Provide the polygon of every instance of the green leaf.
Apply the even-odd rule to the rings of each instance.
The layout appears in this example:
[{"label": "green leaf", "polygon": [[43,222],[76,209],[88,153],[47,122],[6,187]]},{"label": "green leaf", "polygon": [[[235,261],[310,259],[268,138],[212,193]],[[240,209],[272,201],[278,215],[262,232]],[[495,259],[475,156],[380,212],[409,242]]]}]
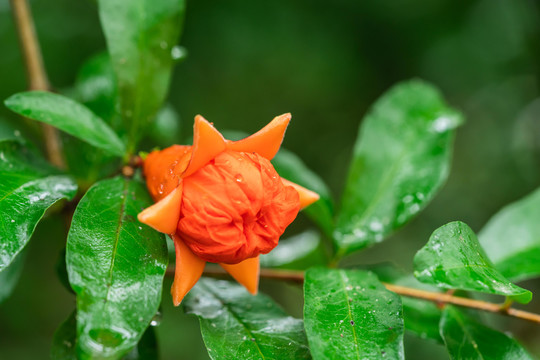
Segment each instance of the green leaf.
[{"label": "green leaf", "polygon": [[315,265],[324,265],[327,261],[321,239],[321,235],[316,231],[312,230],[308,230],[304,232],[286,239],[280,239],[278,246],[269,253],[260,256],[260,263],[261,267],[273,268],[296,269],[302,270]]},{"label": "green leaf", "polygon": [[313,268],[306,271],[304,289],[305,300],[304,311],[304,320],[311,351],[314,359],[379,359],[383,357],[390,359],[403,359],[403,327],[402,306],[399,296],[387,290],[379,281],[373,273],[364,271],[317,268]]},{"label": "green leaf", "polygon": [[117,177],[96,183],[81,200],[74,214],[68,237],[66,259],[68,273],[71,286],[77,295],[78,339],[77,344],[79,356],[84,357],[116,358],[128,352],[137,343],[160,305],[162,283],[167,264],[167,250],[165,241],[162,235],[137,221],[137,214],[144,208],[150,205],[151,201],[144,186],[139,180]]},{"label": "green leaf", "polygon": [[104,121],[83,105],[64,96],[42,91],[32,91],[26,92],[18,93],[5,100],[6,107],[21,115],[56,127],[94,146],[108,151],[112,154],[120,156],[124,154],[125,150],[125,146],[115,133]]},{"label": "green leaf", "polygon": [[145,129],[162,105],[166,95],[170,81],[175,45],[178,39],[183,21],[185,0],[164,0],[160,1],[146,0],[134,0],[127,2],[123,0],[99,0],[99,13],[114,71],[117,79],[120,109],[128,134],[128,152],[132,153],[135,149],[135,143],[143,134]]},{"label": "green leaf", "polygon": [[48,208],[61,199],[71,199],[78,189],[72,178],[61,174],[44,160],[24,147],[18,141],[0,141],[0,271],[7,267],[15,258],[25,246],[33,233],[36,226]]},{"label": "green leaf", "polygon": [[449,172],[455,128],[463,122],[460,114],[448,107],[439,92],[429,84],[419,81],[409,81],[395,86],[378,100],[363,121],[356,143],[334,235],[339,257],[381,241],[392,232],[404,224],[425,207],[446,180]]},{"label": "green leaf", "polygon": [[474,321],[471,317],[467,316],[452,306],[446,306],[440,323],[441,335],[443,338],[451,359],[462,360],[460,359],[497,360],[519,360],[532,359],[525,349],[511,337],[503,333],[494,330]]},{"label": "green leaf", "polygon": [[76,313],[74,310],[70,315],[59,327],[54,333],[53,340],[51,347],[51,359],[58,360],[77,360],[76,347]]},{"label": "green leaf", "polygon": [[16,286],[21,274],[24,264],[25,257],[26,255],[24,250],[11,262],[9,266],[0,271],[0,304],[10,296]]},{"label": "green leaf", "polygon": [[479,239],[488,256],[498,270],[505,276],[515,281],[523,280],[540,276],[540,188],[533,193],[518,201],[505,207],[492,218],[484,227],[479,235]]},{"label": "green leaf", "polygon": [[[403,306],[404,325],[406,330],[424,339],[429,339],[442,344],[442,339],[439,333],[439,324],[441,316],[441,310],[434,302],[403,296],[401,299]],[[381,281],[401,286],[435,292],[440,292],[441,290],[435,287],[420,282],[411,274],[407,274],[402,271],[391,264],[377,264],[379,265],[366,267],[367,269],[374,272]]]},{"label": "green leaf", "polygon": [[476,236],[469,226],[462,222],[456,221],[445,225],[434,231],[426,245],[418,251],[414,258],[415,277],[422,282],[444,288],[458,289],[509,296],[521,303],[528,303],[532,298],[532,293],[511,283],[502,274],[498,272],[485,254]]},{"label": "green leaf", "polygon": [[252,296],[241,286],[228,282],[202,278],[190,292],[183,303],[187,313],[193,314],[199,317],[203,339],[211,359],[258,359],[310,359],[309,352],[303,326],[302,321],[289,316],[267,296],[260,294]]},{"label": "green leaf", "polygon": [[334,227],[333,218],[333,201],[328,188],[321,178],[307,167],[297,155],[287,150],[282,148],[272,160],[272,164],[280,175],[285,178],[319,194],[321,199],[309,206],[304,210],[305,214],[315,222],[322,230],[325,234],[331,238]]},{"label": "green leaf", "polygon": [[[76,331],[77,324],[76,319],[76,313],[74,310],[68,318],[60,326],[54,333],[53,342],[51,348],[51,359],[58,360],[76,360],[78,359],[76,351],[77,332]],[[145,332],[136,347],[131,350],[126,356],[121,359],[125,360],[154,360],[158,359],[157,342],[154,327],[150,326]]]}]

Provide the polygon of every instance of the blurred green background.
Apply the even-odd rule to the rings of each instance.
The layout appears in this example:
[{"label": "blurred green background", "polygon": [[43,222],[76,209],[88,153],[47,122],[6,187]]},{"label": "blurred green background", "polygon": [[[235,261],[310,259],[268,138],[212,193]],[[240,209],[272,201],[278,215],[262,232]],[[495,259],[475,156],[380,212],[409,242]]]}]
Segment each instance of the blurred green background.
[{"label": "blurred green background", "polygon": [[[200,113],[219,128],[254,132],[280,113],[292,112],[293,118],[283,146],[295,152],[328,183],[337,200],[341,192],[359,123],[373,101],[396,82],[416,77],[432,82],[441,89],[450,104],[464,112],[467,122],[458,132],[452,174],[443,190],[422,214],[384,243],[345,260],[348,265],[392,261],[411,271],[413,254],[423,246],[434,229],[452,220],[462,220],[478,232],[492,214],[504,205],[520,198],[540,185],[540,5],[534,0],[347,0],[322,1],[278,0],[270,2],[239,0],[219,1],[200,0],[188,2],[185,26],[180,44],[189,51],[188,58],[176,67],[168,101],[181,116],[181,139],[190,137],[193,116]],[[51,217],[41,223],[29,247],[25,270],[11,298],[0,306],[0,359],[47,359],[54,329],[71,313],[75,305],[74,297],[57,280],[55,268],[65,242],[65,226],[59,218]],[[35,0],[31,3],[49,77],[55,89],[61,90],[71,87],[81,63],[105,48],[95,3],[89,0]],[[207,359],[196,320],[170,304],[169,279],[164,286],[163,320],[157,330],[162,359]],[[26,79],[8,1],[0,3],[0,100],[26,88]],[[513,332],[535,355],[540,355],[540,327],[494,315],[487,318],[493,326]],[[295,316],[301,316],[302,299],[299,287],[263,281],[262,291],[271,294]],[[406,355],[408,359],[446,359],[447,355],[441,346],[406,336]],[[0,118],[13,124],[21,121],[0,106]],[[540,294],[540,282],[530,281],[521,285]],[[540,300],[535,299],[527,308],[540,313]]]}]

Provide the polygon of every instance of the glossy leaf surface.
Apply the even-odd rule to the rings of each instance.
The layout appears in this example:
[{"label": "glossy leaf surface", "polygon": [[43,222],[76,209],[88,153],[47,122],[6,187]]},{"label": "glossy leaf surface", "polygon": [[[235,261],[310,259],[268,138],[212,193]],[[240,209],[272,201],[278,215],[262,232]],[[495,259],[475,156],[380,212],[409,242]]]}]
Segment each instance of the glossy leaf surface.
[{"label": "glossy leaf surface", "polygon": [[270,253],[260,256],[260,267],[293,269],[297,269],[302,270],[315,265],[323,265],[327,262],[320,234],[317,231],[309,230],[286,239],[280,239],[277,247],[273,249]]},{"label": "glossy leaf surface", "polygon": [[316,202],[304,209],[303,212],[315,222],[330,238],[334,227],[333,220],[333,201],[328,188],[321,178],[307,167],[297,155],[282,148],[272,160],[273,165],[281,177],[296,183],[319,194],[320,199]]},{"label": "glossy leaf surface", "polygon": [[46,210],[60,199],[71,199],[77,191],[77,186],[72,178],[61,174],[44,160],[16,141],[7,141],[0,142],[0,255],[0,271],[7,267],[25,246],[30,238],[37,224],[43,216]]},{"label": "glossy leaf surface", "polygon": [[517,281],[540,276],[540,188],[533,193],[518,201],[505,207],[499,212],[487,223],[479,234],[479,239],[489,258],[504,276]]},{"label": "glossy leaf surface", "polygon": [[168,89],[173,62],[174,49],[179,36],[182,23],[185,4],[184,0],[166,0],[162,1],[142,0],[134,0],[127,2],[120,0],[99,0],[99,13],[113,67],[115,72],[118,86],[119,103],[123,119],[129,134],[131,147],[136,138],[142,135],[145,129],[162,105]]},{"label": "glossy leaf surface", "polygon": [[[402,296],[401,299],[403,307],[404,325],[406,330],[424,339],[429,339],[442,344],[442,339],[439,333],[439,324],[441,316],[441,310],[434,302],[414,298],[412,297]],[[440,292],[441,290],[433,286],[421,283],[411,274],[407,274],[399,269],[394,264],[384,263],[372,266],[368,266],[367,269],[374,272],[381,281],[397,285],[434,292]]]},{"label": "glossy leaf surface", "polygon": [[39,91],[32,91],[15,94],[5,101],[5,105],[13,111],[23,116],[52,125],[96,147],[106,150],[112,154],[120,156],[124,154],[125,150],[125,146],[115,133],[104,121],[83,105],[64,96],[47,92]]},{"label": "glossy leaf surface", "polygon": [[324,359],[380,359],[384,357],[391,359],[400,359],[404,358],[403,347],[403,318],[401,301],[399,296],[387,290],[379,281],[373,273],[359,270],[348,270],[313,268],[307,271],[305,276],[304,293],[305,298],[304,311],[305,327],[309,342],[312,355],[315,360]]},{"label": "glossy leaf surface", "polygon": [[150,205],[151,201],[143,184],[136,179],[128,180],[121,177],[117,177],[96,183],[83,198],[76,209],[68,237],[66,260],[68,274],[71,285],[77,296],[77,312],[78,355],[84,358],[90,357],[115,358],[128,352],[137,343],[156,312],[160,302],[162,282],[167,264],[167,248],[163,236],[147,226],[138,222],[136,218],[139,212]]},{"label": "glossy leaf surface", "polygon": [[486,255],[473,231],[465,223],[457,221],[445,225],[434,231],[428,242],[414,257],[415,277],[422,282],[435,285],[442,288],[467,290],[509,296],[519,302],[526,303],[533,297],[531,292],[513,284],[499,272],[495,268]]},{"label": "glossy leaf surface", "polygon": [[338,215],[337,226],[334,237],[338,255],[344,255],[382,241],[385,237],[404,224],[425,207],[446,180],[449,172],[455,128],[463,122],[461,116],[445,104],[439,92],[429,84],[419,81],[409,81],[393,87],[376,102],[362,123],[356,143],[347,181],[342,199],[342,207]]},{"label": "glossy leaf surface", "polygon": [[[60,326],[54,333],[53,342],[51,346],[51,359],[56,360],[77,360],[76,346],[77,336],[76,330],[77,326],[75,310]],[[157,342],[154,329],[151,325],[145,332],[136,347],[121,359],[123,360],[154,360],[158,359]]]},{"label": "glossy leaf surface", "polygon": [[284,359],[310,359],[302,321],[289,316],[267,296],[260,294],[252,296],[242,286],[229,282],[202,278],[190,292],[184,301],[185,311],[199,317],[202,335],[210,357],[215,360],[226,359]]},{"label": "glossy leaf surface", "polygon": [[532,359],[525,349],[511,337],[501,332],[499,332],[477,322],[454,307],[448,306],[444,310],[440,325],[441,333],[451,359],[459,360],[464,359],[477,360],[521,360]]}]

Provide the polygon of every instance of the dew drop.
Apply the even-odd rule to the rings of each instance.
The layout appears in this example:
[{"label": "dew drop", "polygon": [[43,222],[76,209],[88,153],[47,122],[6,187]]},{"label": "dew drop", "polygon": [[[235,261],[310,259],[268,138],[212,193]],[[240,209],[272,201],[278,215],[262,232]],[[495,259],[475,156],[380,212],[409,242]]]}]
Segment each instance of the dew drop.
[{"label": "dew drop", "polygon": [[154,316],[151,321],[150,324],[150,326],[156,327],[160,325],[162,318],[162,314],[159,310]]},{"label": "dew drop", "polygon": [[244,179],[242,175],[238,174],[234,176],[236,177],[235,178],[236,182],[240,183],[244,181]]},{"label": "dew drop", "polygon": [[183,60],[187,57],[187,51],[184,47],[178,46],[173,46],[171,49],[171,57],[173,61],[178,62],[182,61]]}]

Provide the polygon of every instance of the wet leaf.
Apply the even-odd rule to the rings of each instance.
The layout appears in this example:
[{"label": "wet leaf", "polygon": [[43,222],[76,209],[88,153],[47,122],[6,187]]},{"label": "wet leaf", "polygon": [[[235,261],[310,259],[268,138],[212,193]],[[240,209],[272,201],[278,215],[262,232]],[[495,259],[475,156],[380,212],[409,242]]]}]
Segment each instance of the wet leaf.
[{"label": "wet leaf", "polygon": [[[54,333],[53,342],[51,346],[51,359],[56,360],[76,360],[78,359],[76,351],[76,330],[77,324],[75,311],[67,318]],[[122,358],[124,360],[158,360],[157,342],[154,327],[148,327],[141,339],[135,348]]]},{"label": "wet leaf", "polygon": [[150,205],[151,201],[143,185],[139,180],[117,177],[96,183],[83,198],[76,209],[68,237],[66,261],[70,283],[77,296],[77,340],[78,356],[85,357],[117,358],[127,353],[138,342],[160,305],[162,283],[167,264],[167,252],[166,243],[162,235],[137,221],[136,216],[144,208]]},{"label": "wet leaf", "polygon": [[312,268],[306,272],[304,288],[305,301],[304,310],[305,327],[311,350],[314,359],[380,359],[384,357],[391,359],[403,359],[403,318],[401,301],[399,296],[387,290],[379,281],[373,273],[359,270],[348,270],[317,268]]},{"label": "wet leaf", "polygon": [[42,91],[31,91],[16,94],[5,100],[6,107],[21,115],[56,127],[96,147],[106,150],[112,154],[120,156],[124,154],[125,150],[125,146],[115,133],[104,121],[83,105],[64,96]]},{"label": "wet leaf", "polygon": [[[134,147],[134,142],[143,135],[144,131],[162,105],[168,90],[172,67],[174,61],[172,53],[178,39],[183,21],[185,0],[165,0],[161,1],[143,0],[133,0],[128,2],[121,0],[99,0],[99,13],[113,67],[117,80],[120,109],[128,135],[130,147]],[[135,148],[129,148],[128,152],[133,152]]]},{"label": "wet leaf", "polygon": [[282,148],[272,160],[272,164],[280,175],[284,178],[307,188],[319,194],[320,199],[302,211],[310,218],[331,238],[334,227],[333,218],[333,201],[328,188],[321,178],[307,167],[297,155],[287,150]]},{"label": "wet leaf", "polygon": [[242,286],[225,281],[220,281],[202,278],[190,292],[184,302],[186,312],[198,316],[200,321],[202,336],[211,359],[258,359],[309,359],[310,357],[302,321],[289,316],[267,296],[260,294],[253,296],[246,291]]},{"label": "wet leaf", "polygon": [[518,201],[505,207],[492,218],[484,227],[479,235],[479,239],[488,256],[498,270],[505,276],[515,281],[523,280],[540,276],[540,188],[533,193]]},{"label": "wet leaf", "polygon": [[457,221],[445,225],[434,231],[428,242],[414,257],[415,276],[421,282],[449,289],[459,289],[508,296],[522,303],[528,303],[532,298],[531,292],[513,284],[499,272],[495,268],[486,255],[473,231],[465,223]]},{"label": "wet leaf", "polygon": [[77,191],[77,186],[71,177],[63,175],[44,160],[26,148],[20,142],[7,140],[0,143],[0,263],[0,271],[7,267],[16,257],[26,245],[33,233],[36,226],[48,208],[61,199],[71,199]]},{"label": "wet leaf", "polygon": [[393,87],[376,102],[362,123],[356,143],[334,236],[339,257],[381,241],[396,229],[403,225],[425,207],[446,180],[449,172],[455,128],[463,122],[459,114],[447,106],[439,92],[429,84],[419,81],[409,81]]},{"label": "wet leaf", "polygon": [[285,239],[280,239],[278,246],[269,253],[265,255],[260,255],[260,263],[261,267],[275,268],[296,269],[302,270],[315,265],[324,265],[327,261],[324,248],[322,243],[321,236],[317,231],[309,230]]},{"label": "wet leaf", "polygon": [[459,360],[463,359],[494,360],[521,360],[532,359],[525,349],[511,337],[505,334],[489,328],[451,306],[446,306],[440,323],[441,333],[451,359]]},{"label": "wet leaf", "polygon": [[[439,333],[439,324],[441,316],[441,310],[434,302],[403,296],[401,298],[403,309],[404,325],[406,330],[424,339],[429,339],[442,344],[442,339]],[[373,266],[368,266],[367,269],[374,272],[381,281],[397,285],[434,292],[440,292],[441,290],[433,286],[421,283],[411,274],[407,274],[391,264],[384,263]]]}]

